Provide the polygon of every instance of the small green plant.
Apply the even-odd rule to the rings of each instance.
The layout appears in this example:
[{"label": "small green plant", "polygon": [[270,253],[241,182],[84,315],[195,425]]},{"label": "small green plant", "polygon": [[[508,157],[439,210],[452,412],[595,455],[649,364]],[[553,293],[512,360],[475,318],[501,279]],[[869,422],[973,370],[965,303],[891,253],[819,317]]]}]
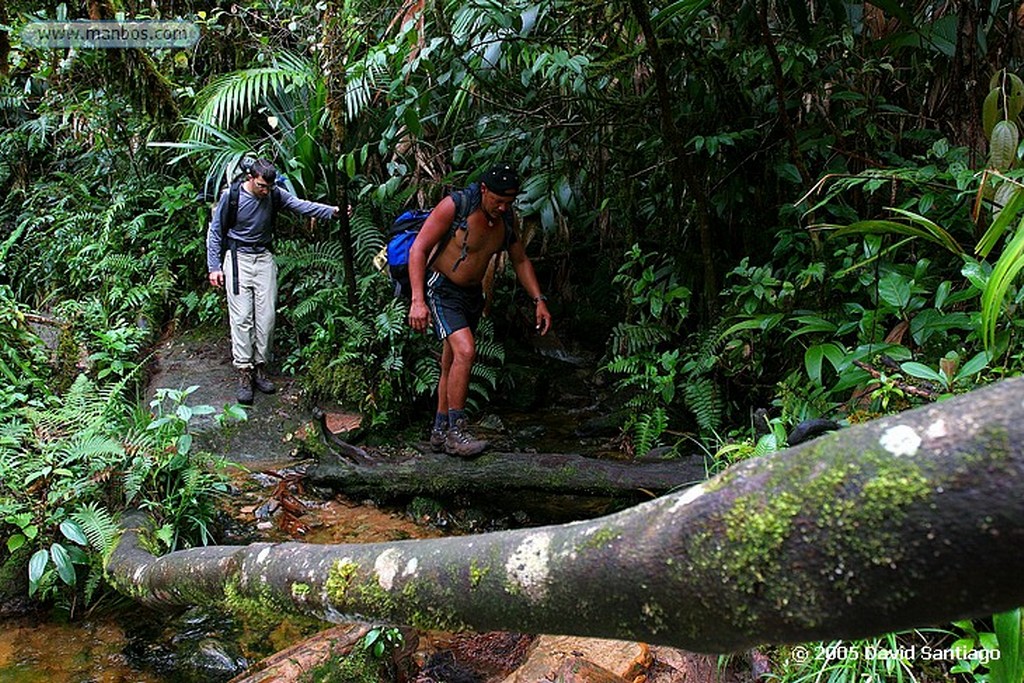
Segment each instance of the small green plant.
[{"label": "small green plant", "polygon": [[89,361],[93,363],[97,379],[119,379],[128,375],[138,366],[138,354],[145,337],[145,332],[134,326],[121,326],[109,329],[93,332],[93,343],[100,348],[89,356]]},{"label": "small green plant", "polygon": [[[215,414],[217,409],[207,405],[189,406],[187,400],[199,387],[194,385],[183,390],[159,388],[150,404],[153,416],[144,429],[158,435],[158,441],[171,447],[141,453],[132,459],[125,482],[126,503],[131,504],[137,500],[140,507],[149,511],[158,525],[156,539],[169,550],[197,542],[205,544],[212,540],[208,526],[215,513],[213,502],[215,496],[227,490],[226,471],[229,465],[223,458],[194,454],[191,424],[195,418]],[[215,418],[223,427],[229,420],[246,420],[246,412],[238,404],[226,406]]]},{"label": "small green plant", "polygon": [[632,451],[639,454],[645,453],[655,446],[669,426],[669,411],[677,401],[677,388],[681,383],[681,372],[686,361],[678,348],[667,349],[667,344],[678,331],[689,312],[690,291],[679,282],[674,260],[651,253],[644,253],[637,244],[625,253],[624,262],[612,282],[624,292],[627,319],[616,326],[609,341],[611,358],[604,368],[618,376],[616,386],[626,398],[625,404],[630,415],[623,429],[633,437]]},{"label": "small green plant", "polygon": [[[157,536],[166,548],[210,540],[208,528],[215,512],[213,501],[226,487],[225,462],[194,451],[189,425],[194,416],[215,413],[211,407],[188,406],[186,400],[196,389],[159,391],[151,415],[126,397],[127,377],[115,385],[99,387],[82,374],[64,395],[45,408],[24,406],[0,422],[0,535],[8,552],[26,557],[30,596],[40,600],[53,600],[71,613],[80,597],[88,604],[102,581],[102,557],[118,533],[114,514],[130,505],[147,509],[160,527]],[[242,416],[240,410],[229,407],[220,419]]]},{"label": "small green plant", "polygon": [[950,673],[968,675],[978,683],[1018,683],[1024,679],[1024,635],[1022,631],[1022,620],[1021,607],[992,616],[993,631],[979,630],[971,620],[953,622],[954,626],[962,631],[963,635],[950,647],[950,651],[959,655],[956,664],[950,669]]},{"label": "small green plant", "polygon": [[947,393],[952,393],[958,389],[968,389],[972,387],[966,385],[967,381],[985,370],[991,358],[991,352],[981,351],[960,367],[960,356],[954,351],[949,351],[939,362],[938,370],[917,362],[905,362],[899,366],[907,375],[933,383]]},{"label": "small green plant", "polygon": [[382,659],[389,651],[401,648],[404,643],[404,638],[400,630],[396,627],[377,627],[372,629],[364,636],[361,646],[363,650],[368,652],[376,659]]},{"label": "small green plant", "polygon": [[373,658],[366,650],[357,646],[346,656],[339,658],[332,658],[302,674],[298,680],[302,683],[382,683],[393,680],[393,677],[385,677],[381,675],[382,662]]},{"label": "small green plant", "polygon": [[49,574],[54,571],[62,583],[70,587],[75,587],[77,583],[77,576],[74,564],[89,565],[89,560],[82,548],[87,546],[88,542],[82,528],[72,520],[66,519],[59,524],[60,532],[65,540],[76,545],[69,545],[60,541],[54,541],[49,547],[37,550],[32,556],[29,562],[29,597],[33,596],[39,591],[41,586],[53,586],[54,582]]}]

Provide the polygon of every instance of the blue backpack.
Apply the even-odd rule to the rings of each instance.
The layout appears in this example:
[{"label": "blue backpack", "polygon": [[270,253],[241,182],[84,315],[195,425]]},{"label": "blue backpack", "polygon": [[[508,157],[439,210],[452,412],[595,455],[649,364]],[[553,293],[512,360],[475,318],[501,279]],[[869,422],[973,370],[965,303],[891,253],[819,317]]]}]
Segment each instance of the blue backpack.
[{"label": "blue backpack", "polygon": [[[394,284],[394,293],[397,298],[410,299],[412,294],[408,268],[410,249],[417,235],[431,212],[423,209],[411,209],[403,213],[396,218],[388,232],[386,252],[389,277]],[[450,228],[438,244],[427,263],[427,269],[443,251],[458,229],[466,230],[466,236],[463,240],[463,252],[453,268],[453,271],[466,256],[466,245],[468,238],[467,218],[479,206],[480,200],[479,184],[474,184],[461,191],[452,192],[451,196],[455,204],[455,215]],[[512,223],[510,214],[505,213],[506,233],[504,247],[507,251],[512,235]]]}]

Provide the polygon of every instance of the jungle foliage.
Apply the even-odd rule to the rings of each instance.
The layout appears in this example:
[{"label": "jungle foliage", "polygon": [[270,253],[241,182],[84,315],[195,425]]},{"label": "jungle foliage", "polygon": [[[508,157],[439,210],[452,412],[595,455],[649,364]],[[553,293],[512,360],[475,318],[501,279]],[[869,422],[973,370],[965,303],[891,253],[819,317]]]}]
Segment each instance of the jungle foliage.
[{"label": "jungle foliage", "polygon": [[[505,2],[264,1],[212,7],[185,0],[68,4],[3,1],[0,5],[0,278],[0,464],[24,487],[1,495],[5,537],[39,549],[71,539],[62,524],[88,508],[66,506],[108,466],[112,481],[132,474],[125,461],[145,420],[105,406],[129,400],[145,350],[168,325],[221,325],[224,303],[204,285],[204,240],[210,205],[196,196],[218,190],[245,153],[272,156],[298,195],[353,207],[352,215],[324,224],[287,221],[280,226],[281,310],[277,349],[284,368],[303,378],[312,394],[358,406],[379,426],[400,424],[425,404],[435,378],[434,346],[404,329],[404,311],[375,265],[389,218],[405,205],[429,205],[497,160],[511,160],[526,180],[519,208],[543,289],[550,295],[559,335],[599,358],[627,409],[623,447],[638,454],[661,445],[758,450],[751,411],[766,408],[776,446],[793,426],[813,416],[853,422],[930,401],[1021,371],[1019,271],[1024,263],[1020,150],[1024,50],[1014,3],[768,2],[515,0]],[[201,40],[188,50],[43,50],[20,43],[19,29],[34,20],[183,17],[201,27]],[[501,394],[506,340],[520,333],[514,314],[486,329],[473,396],[481,402]],[[33,483],[53,490],[57,470],[72,472],[69,489],[26,518]],[[498,272],[495,311],[526,305],[509,272]],[[61,422],[56,416],[88,399],[97,422]],[[56,585],[62,565],[51,551],[37,590]],[[113,512],[127,500],[107,491],[95,499]],[[52,426],[58,447],[39,435],[40,424]]]}]

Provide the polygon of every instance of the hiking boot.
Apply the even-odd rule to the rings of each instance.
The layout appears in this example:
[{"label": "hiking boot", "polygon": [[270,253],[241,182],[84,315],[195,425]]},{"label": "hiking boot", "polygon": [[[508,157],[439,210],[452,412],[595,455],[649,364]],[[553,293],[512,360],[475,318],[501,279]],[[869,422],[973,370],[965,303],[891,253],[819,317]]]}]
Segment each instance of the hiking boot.
[{"label": "hiking boot", "polygon": [[252,368],[239,368],[239,381],[237,395],[237,399],[238,403],[248,406],[253,404],[254,396],[253,387],[254,374]]},{"label": "hiking boot", "polygon": [[445,443],[448,432],[447,427],[442,428],[436,426],[432,428],[429,441],[431,452],[438,453],[444,452],[445,448]]},{"label": "hiking boot", "polygon": [[261,364],[256,366],[254,375],[253,376],[253,384],[256,389],[265,394],[272,394],[276,392],[276,387],[266,374],[264,365]]},{"label": "hiking boot", "polygon": [[484,451],[490,443],[485,440],[474,439],[468,432],[465,419],[461,419],[449,427],[444,443],[444,452],[458,457],[467,458],[475,457]]}]

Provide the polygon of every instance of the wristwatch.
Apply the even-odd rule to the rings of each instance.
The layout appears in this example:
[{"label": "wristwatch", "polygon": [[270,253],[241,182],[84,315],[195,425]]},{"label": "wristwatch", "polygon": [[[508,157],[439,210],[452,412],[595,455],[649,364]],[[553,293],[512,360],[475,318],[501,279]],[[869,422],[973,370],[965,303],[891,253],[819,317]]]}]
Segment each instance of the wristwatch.
[{"label": "wristwatch", "polygon": [[547,297],[545,295],[541,294],[532,299],[535,304],[537,304],[541,302],[542,301],[547,301]]}]

